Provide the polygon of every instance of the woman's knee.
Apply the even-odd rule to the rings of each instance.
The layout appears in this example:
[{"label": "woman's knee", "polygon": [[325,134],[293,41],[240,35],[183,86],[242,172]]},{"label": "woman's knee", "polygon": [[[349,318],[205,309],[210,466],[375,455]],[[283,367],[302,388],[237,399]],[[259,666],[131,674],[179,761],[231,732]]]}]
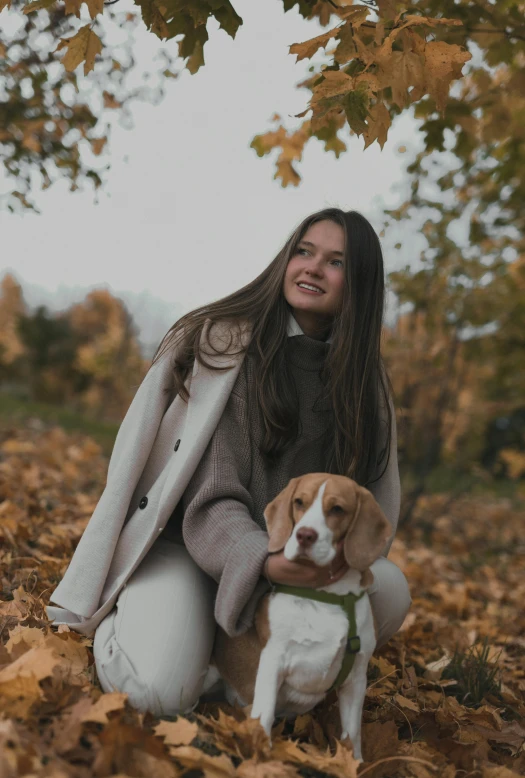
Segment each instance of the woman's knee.
[{"label": "woman's knee", "polygon": [[369,591],[371,603],[378,627],[378,645],[382,645],[394,634],[398,631],[411,607],[412,600],[408,583],[404,574],[400,568],[385,557],[381,557],[370,567],[375,579]]},{"label": "woman's knee", "polygon": [[98,651],[95,661],[96,669],[101,688],[105,693],[118,692],[127,694],[129,703],[140,712],[148,711],[159,717],[189,713],[198,703],[208,666],[206,661],[197,674],[191,672],[187,674],[183,671],[173,675],[159,673],[153,678],[147,676],[143,669],[134,666],[125,650],[118,643],[113,634],[105,653]]},{"label": "woman's knee", "polygon": [[120,594],[115,608],[100,624],[95,634],[94,646],[95,662],[103,691],[117,690],[128,693],[130,704],[142,711],[150,710],[154,715],[173,715],[190,710],[198,702],[212,650],[215,631],[213,612],[213,585],[191,559],[185,548],[163,543],[158,544],[152,554],[147,556]]},{"label": "woman's knee", "polygon": [[148,708],[156,716],[186,714],[192,711],[198,703],[203,689],[204,682],[209,666],[209,655],[205,660],[200,662],[197,667],[188,668],[188,672],[180,667],[179,672],[165,677],[159,675],[148,682],[148,693],[149,703]]}]

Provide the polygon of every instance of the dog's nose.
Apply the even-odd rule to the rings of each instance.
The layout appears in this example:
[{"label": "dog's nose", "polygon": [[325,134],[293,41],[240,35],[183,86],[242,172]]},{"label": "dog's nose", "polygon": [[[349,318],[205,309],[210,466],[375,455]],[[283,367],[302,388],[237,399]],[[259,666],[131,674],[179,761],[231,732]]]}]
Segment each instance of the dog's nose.
[{"label": "dog's nose", "polygon": [[307,547],[312,545],[318,539],[318,534],[316,530],[312,528],[308,527],[304,527],[297,530],[296,537],[299,545]]}]

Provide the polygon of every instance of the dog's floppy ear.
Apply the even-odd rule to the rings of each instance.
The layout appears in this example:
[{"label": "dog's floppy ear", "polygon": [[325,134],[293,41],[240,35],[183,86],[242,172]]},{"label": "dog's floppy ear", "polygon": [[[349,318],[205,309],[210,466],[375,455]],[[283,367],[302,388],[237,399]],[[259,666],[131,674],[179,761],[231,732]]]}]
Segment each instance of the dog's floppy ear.
[{"label": "dog's floppy ear", "polygon": [[368,568],[362,572],[360,582],[360,587],[366,589],[370,588],[373,584],[375,579],[373,572]]},{"label": "dog's floppy ear", "polygon": [[392,533],[392,528],[386,517],[371,492],[363,486],[356,486],[357,494],[357,506],[353,521],[346,535],[344,543],[344,556],[349,566],[362,572],[366,570],[379,556]]},{"label": "dog's floppy ear", "polygon": [[269,537],[268,552],[273,553],[281,551],[290,537],[294,527],[293,518],[293,495],[301,477],[291,478],[288,484],[266,507],[264,513]]}]

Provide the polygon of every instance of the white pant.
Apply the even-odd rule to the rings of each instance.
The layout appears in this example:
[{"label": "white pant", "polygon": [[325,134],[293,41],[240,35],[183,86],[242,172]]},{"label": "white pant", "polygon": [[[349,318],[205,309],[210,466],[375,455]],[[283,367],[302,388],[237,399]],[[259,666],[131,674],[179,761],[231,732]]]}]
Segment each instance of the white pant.
[{"label": "white pant", "polygon": [[[120,593],[114,608],[100,623],[95,633],[93,649],[97,674],[104,692],[117,691],[127,693],[130,704],[141,712],[148,710],[160,717],[188,711],[197,704],[207,671],[215,634],[214,603],[216,585],[196,564],[183,546],[161,537],[154,544]],[[400,569],[388,559],[380,558],[371,567],[375,581],[369,592],[371,603],[378,629],[378,647],[384,644],[399,629],[411,605],[411,599],[406,578]]]}]

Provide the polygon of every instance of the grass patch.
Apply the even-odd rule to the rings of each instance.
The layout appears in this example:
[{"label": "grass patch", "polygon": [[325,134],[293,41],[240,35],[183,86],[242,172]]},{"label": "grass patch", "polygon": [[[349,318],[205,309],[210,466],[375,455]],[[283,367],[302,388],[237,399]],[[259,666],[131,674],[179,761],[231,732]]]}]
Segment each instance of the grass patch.
[{"label": "grass patch", "polygon": [[36,417],[47,425],[57,425],[69,432],[79,432],[90,436],[100,445],[107,456],[111,454],[120,423],[97,420],[75,411],[55,405],[39,402],[35,402],[19,398],[4,392],[0,392],[0,425],[4,428],[27,420],[32,417]]},{"label": "grass patch", "polygon": [[497,663],[498,655],[494,663],[488,662],[489,650],[487,638],[485,638],[482,647],[476,644],[465,652],[461,652],[456,649],[452,660],[442,672],[442,679],[452,679],[456,681],[457,685],[446,687],[446,694],[455,697],[464,707],[478,707],[488,695],[499,695],[501,690],[501,680],[499,667]]},{"label": "grass patch", "polygon": [[[506,478],[485,480],[482,476],[477,476],[459,471],[451,466],[440,465],[427,475],[425,492],[428,494],[449,493],[469,494],[473,496],[487,496],[499,498],[508,498],[518,503],[523,502],[525,491],[524,481],[514,480]],[[405,468],[399,468],[403,493],[408,493],[414,488],[415,478],[412,472]]]}]

